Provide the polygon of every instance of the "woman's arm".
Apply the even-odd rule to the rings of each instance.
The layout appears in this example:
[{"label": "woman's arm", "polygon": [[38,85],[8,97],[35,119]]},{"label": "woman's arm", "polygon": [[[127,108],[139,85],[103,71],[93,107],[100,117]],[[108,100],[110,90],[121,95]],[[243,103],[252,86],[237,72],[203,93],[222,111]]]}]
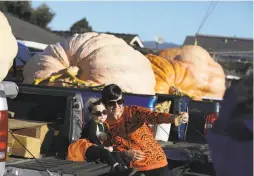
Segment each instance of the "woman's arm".
[{"label": "woman's arm", "polygon": [[171,123],[175,123],[176,126],[180,125],[180,123],[183,123],[188,121],[188,114],[186,113],[182,113],[179,115],[173,115],[175,114],[157,112],[153,111],[148,108],[146,108],[138,106],[129,106],[127,109],[128,112],[131,113],[131,122],[136,121],[136,123],[143,123],[154,124]]}]

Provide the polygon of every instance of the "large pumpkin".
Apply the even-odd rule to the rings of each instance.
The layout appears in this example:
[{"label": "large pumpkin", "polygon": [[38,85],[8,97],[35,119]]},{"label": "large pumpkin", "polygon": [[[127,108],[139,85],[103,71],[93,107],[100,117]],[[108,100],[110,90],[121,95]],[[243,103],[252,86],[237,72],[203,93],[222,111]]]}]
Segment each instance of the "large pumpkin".
[{"label": "large pumpkin", "polygon": [[169,48],[167,49],[161,50],[159,54],[159,56],[166,58],[168,60],[174,60],[175,57],[181,54],[181,49],[179,48]]},{"label": "large pumpkin", "polygon": [[190,66],[189,67],[193,74],[196,80],[196,83],[198,88],[201,92],[202,96],[211,97],[222,98],[226,89],[225,82],[225,75],[223,69],[220,64],[217,63],[210,55],[206,50],[199,46],[190,45],[186,45],[185,47],[179,48],[168,49],[161,51],[160,56],[166,57],[165,58],[170,61],[175,60],[180,61],[185,63]]},{"label": "large pumpkin", "polygon": [[5,78],[9,70],[13,63],[13,61],[16,55],[17,55],[18,47],[17,42],[13,34],[12,35],[12,30],[6,18],[2,12],[0,10],[0,64],[0,82]]},{"label": "large pumpkin", "polygon": [[49,45],[44,52],[31,58],[25,66],[23,71],[24,79],[24,83],[31,84],[35,82],[39,83],[42,80],[49,78],[56,78],[60,73],[64,73],[66,69],[70,70],[70,67],[73,71],[73,75],[78,73],[79,78],[84,81],[89,80],[98,84],[106,84],[113,83],[118,84],[121,88],[127,92],[142,94],[154,94],[155,79],[151,64],[147,58],[139,52],[135,50],[123,40],[112,35],[104,34],[99,34],[91,31],[90,33],[76,34],[60,43],[53,45]]},{"label": "large pumpkin", "polygon": [[149,54],[145,56],[150,60],[151,64],[152,62],[152,67],[155,75],[156,81],[155,91],[156,93],[165,94],[178,94],[177,89],[179,89],[179,91],[184,93],[196,99],[200,100],[201,98],[200,92],[198,88],[196,86],[196,80],[193,74],[189,68],[188,64],[185,63],[180,61],[168,61],[164,58],[156,55]]}]

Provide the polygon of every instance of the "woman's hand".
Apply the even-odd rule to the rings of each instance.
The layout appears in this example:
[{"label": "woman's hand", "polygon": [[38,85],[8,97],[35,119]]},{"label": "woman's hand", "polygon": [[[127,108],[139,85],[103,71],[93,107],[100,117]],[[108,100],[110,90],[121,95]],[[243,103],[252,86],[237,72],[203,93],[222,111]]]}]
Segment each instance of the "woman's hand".
[{"label": "woman's hand", "polygon": [[105,133],[101,133],[98,137],[98,139],[102,144],[106,141],[108,140],[108,135]]},{"label": "woman's hand", "polygon": [[125,155],[129,157],[133,160],[141,160],[145,159],[145,153],[141,151],[137,150],[127,150],[126,152],[125,150]]},{"label": "woman's hand", "polygon": [[180,112],[180,116],[179,114],[175,119],[175,126],[178,126],[182,124],[183,123],[187,123],[189,120],[189,114],[185,112]]},{"label": "woman's hand", "polygon": [[187,123],[189,120],[189,114],[185,112],[180,112],[180,117],[179,118],[181,119],[179,119],[181,123]]},{"label": "woman's hand", "polygon": [[113,147],[111,146],[107,147],[103,147],[106,149],[110,152],[114,151],[113,150]]}]

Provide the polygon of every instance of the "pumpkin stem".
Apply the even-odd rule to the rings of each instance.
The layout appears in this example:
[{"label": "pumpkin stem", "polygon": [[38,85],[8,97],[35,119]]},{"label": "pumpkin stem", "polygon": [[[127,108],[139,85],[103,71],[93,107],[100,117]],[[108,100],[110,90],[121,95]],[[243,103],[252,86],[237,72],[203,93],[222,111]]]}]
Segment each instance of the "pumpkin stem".
[{"label": "pumpkin stem", "polygon": [[[105,85],[106,84],[99,85],[96,83],[92,81],[84,81],[78,78],[77,77],[78,70],[79,68],[75,66],[72,66],[68,68],[60,73],[53,75],[48,78],[44,78],[36,79],[35,80],[33,84],[37,85],[41,83],[42,81],[49,80],[49,83],[53,83],[57,81],[57,80],[60,81],[59,77],[60,78],[63,77],[63,76],[68,78],[69,80],[68,82],[76,84],[78,86],[82,86],[89,87],[93,89],[98,89],[98,90],[104,87]],[[66,78],[65,79],[63,80],[66,80]]]},{"label": "pumpkin stem", "polygon": [[67,69],[67,75],[71,77],[76,83],[87,85],[87,82],[79,79],[76,77],[75,72],[74,74],[71,70]]},{"label": "pumpkin stem", "polygon": [[190,93],[187,93],[179,88],[175,86],[171,86],[170,91],[171,92],[175,95],[184,96],[185,95],[191,98],[192,100],[194,97],[195,96],[188,94]]},{"label": "pumpkin stem", "polygon": [[53,76],[52,75],[49,79],[49,82],[52,82],[50,83],[54,82],[55,82],[55,80],[59,78],[64,74],[58,74]]},{"label": "pumpkin stem", "polygon": [[39,79],[35,79],[33,84],[36,85],[38,85],[39,84],[49,78],[41,78]]}]

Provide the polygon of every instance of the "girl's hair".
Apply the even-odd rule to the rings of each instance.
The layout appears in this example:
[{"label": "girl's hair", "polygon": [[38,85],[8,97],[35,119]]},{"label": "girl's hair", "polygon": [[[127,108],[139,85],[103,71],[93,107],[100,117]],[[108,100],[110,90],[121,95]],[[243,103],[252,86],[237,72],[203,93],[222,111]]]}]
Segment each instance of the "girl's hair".
[{"label": "girl's hair", "polygon": [[100,98],[96,97],[92,97],[88,99],[85,104],[85,108],[87,111],[87,112],[91,113],[93,109],[94,106],[102,104],[102,100]]}]

